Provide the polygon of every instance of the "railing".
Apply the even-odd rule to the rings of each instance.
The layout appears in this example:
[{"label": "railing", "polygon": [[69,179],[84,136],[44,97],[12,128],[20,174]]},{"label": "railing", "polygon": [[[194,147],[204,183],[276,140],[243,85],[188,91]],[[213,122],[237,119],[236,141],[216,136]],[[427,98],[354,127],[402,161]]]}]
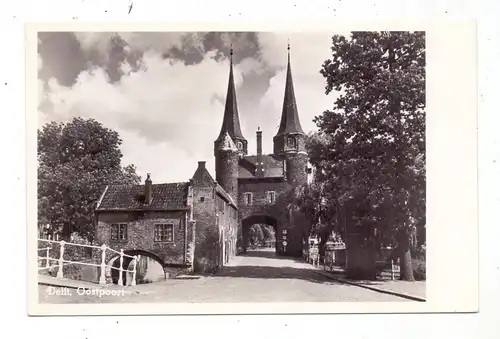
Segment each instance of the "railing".
[{"label": "railing", "polygon": [[[125,254],[123,249],[117,251],[109,247],[104,244],[99,246],[72,243],[63,241],[57,241],[45,239],[38,239],[39,242],[42,242],[54,244],[58,244],[60,249],[58,258],[51,258],[50,253],[51,247],[43,248],[39,248],[38,251],[45,251],[45,256],[38,255],[39,266],[38,271],[42,270],[56,268],[58,269],[56,278],[60,279],[64,278],[64,274],[63,269],[64,265],[72,264],[89,266],[100,267],[100,271],[99,284],[106,284],[106,268],[119,270],[118,286],[123,286],[123,273],[125,272],[132,273],[132,277],[131,284],[132,286],[136,285],[136,276],[137,256],[132,256]],[[64,259],[64,255],[66,246],[72,246],[96,249],[101,250],[101,263],[99,264],[74,261]],[[119,259],[120,263],[119,268],[106,264],[106,252],[107,250],[120,255]],[[127,270],[123,268],[123,263],[124,257],[130,258],[135,260],[132,270]],[[45,260],[45,265],[40,267],[40,261],[42,261]],[[54,265],[50,265],[51,262],[58,262]]]},{"label": "railing", "polygon": [[[391,260],[390,263],[390,270],[391,280],[395,280],[395,275],[399,270],[397,265],[395,265],[394,260]],[[382,266],[382,269],[380,269],[380,274],[384,271],[384,267],[385,269],[388,265],[388,262],[383,262],[381,266]]]},{"label": "railing", "polygon": [[319,261],[320,257],[319,252],[319,248],[317,247],[312,247],[314,248],[310,248],[308,252],[308,257],[307,259],[308,263],[309,263],[315,266],[319,266]]}]

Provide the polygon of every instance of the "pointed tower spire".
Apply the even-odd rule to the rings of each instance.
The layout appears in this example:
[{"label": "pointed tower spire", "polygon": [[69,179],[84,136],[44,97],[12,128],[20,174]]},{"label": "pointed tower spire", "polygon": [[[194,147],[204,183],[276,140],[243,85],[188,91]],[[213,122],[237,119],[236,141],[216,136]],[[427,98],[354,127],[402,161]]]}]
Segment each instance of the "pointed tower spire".
[{"label": "pointed tower spire", "polygon": [[234,81],[233,68],[233,49],[231,44],[230,53],[230,68],[228,86],[225,105],[223,120],[220,132],[217,140],[222,140],[225,136],[226,132],[232,138],[240,150],[242,150],[246,155],[246,149],[247,141],[243,136],[241,131],[235,87]]},{"label": "pointed tower spire", "polygon": [[287,49],[288,53],[288,64],[290,64],[290,40],[288,39]]},{"label": "pointed tower spire", "polygon": [[288,53],[288,60],[283,107],[280,126],[277,135],[273,138],[274,150],[274,155],[285,161],[287,182],[293,186],[307,183],[307,151],[305,147],[305,140],[306,136],[301,126],[298,114],[291,71],[290,50],[289,43],[287,47]]},{"label": "pointed tower spire", "polygon": [[296,102],[294,90],[293,81],[291,70],[290,53],[290,45],[289,42],[287,48],[288,54],[288,58],[286,79],[285,90],[282,113],[280,126],[277,135],[285,134],[290,133],[304,133],[300,123]]}]

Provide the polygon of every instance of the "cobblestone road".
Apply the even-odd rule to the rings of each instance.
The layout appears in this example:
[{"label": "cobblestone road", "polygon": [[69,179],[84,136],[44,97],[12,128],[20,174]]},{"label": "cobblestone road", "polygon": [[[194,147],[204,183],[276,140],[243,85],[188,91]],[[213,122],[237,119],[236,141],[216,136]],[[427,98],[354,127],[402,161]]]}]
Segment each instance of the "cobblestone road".
[{"label": "cobblestone road", "polygon": [[236,257],[231,264],[216,275],[193,280],[180,280],[172,279],[164,282],[137,286],[138,293],[118,297],[112,296],[97,297],[93,296],[81,296],[73,289],[71,295],[48,295],[45,286],[39,286],[39,298],[41,303],[107,303],[126,302],[137,303],[160,302],[322,302],[345,301],[409,301],[405,299],[333,281],[319,274],[309,265],[294,259],[278,257],[273,252],[261,250],[249,252],[245,255]]}]

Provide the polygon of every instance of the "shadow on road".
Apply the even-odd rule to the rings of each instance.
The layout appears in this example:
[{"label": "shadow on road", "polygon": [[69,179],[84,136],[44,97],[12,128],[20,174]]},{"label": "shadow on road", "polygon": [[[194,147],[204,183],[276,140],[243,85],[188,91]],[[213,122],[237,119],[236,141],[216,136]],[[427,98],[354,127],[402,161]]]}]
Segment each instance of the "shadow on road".
[{"label": "shadow on road", "polygon": [[229,266],[227,267],[223,267],[221,271],[214,275],[220,277],[248,278],[271,279],[298,279],[316,283],[335,285],[343,285],[343,283],[329,279],[317,273],[315,270],[311,269],[288,267],[257,266]]},{"label": "shadow on road", "polygon": [[303,258],[284,256],[278,255],[275,251],[267,249],[262,249],[258,250],[249,250],[245,253],[243,253],[236,256],[239,257],[248,257],[261,258],[276,259],[289,260],[295,262],[305,262],[301,259]]}]

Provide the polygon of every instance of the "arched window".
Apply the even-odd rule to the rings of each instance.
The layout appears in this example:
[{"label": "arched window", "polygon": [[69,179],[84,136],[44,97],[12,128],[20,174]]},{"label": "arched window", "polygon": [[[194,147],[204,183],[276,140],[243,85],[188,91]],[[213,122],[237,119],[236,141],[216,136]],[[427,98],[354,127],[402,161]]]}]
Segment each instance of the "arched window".
[{"label": "arched window", "polygon": [[296,148],[296,139],[293,137],[288,137],[287,140],[287,146],[290,148]]}]

